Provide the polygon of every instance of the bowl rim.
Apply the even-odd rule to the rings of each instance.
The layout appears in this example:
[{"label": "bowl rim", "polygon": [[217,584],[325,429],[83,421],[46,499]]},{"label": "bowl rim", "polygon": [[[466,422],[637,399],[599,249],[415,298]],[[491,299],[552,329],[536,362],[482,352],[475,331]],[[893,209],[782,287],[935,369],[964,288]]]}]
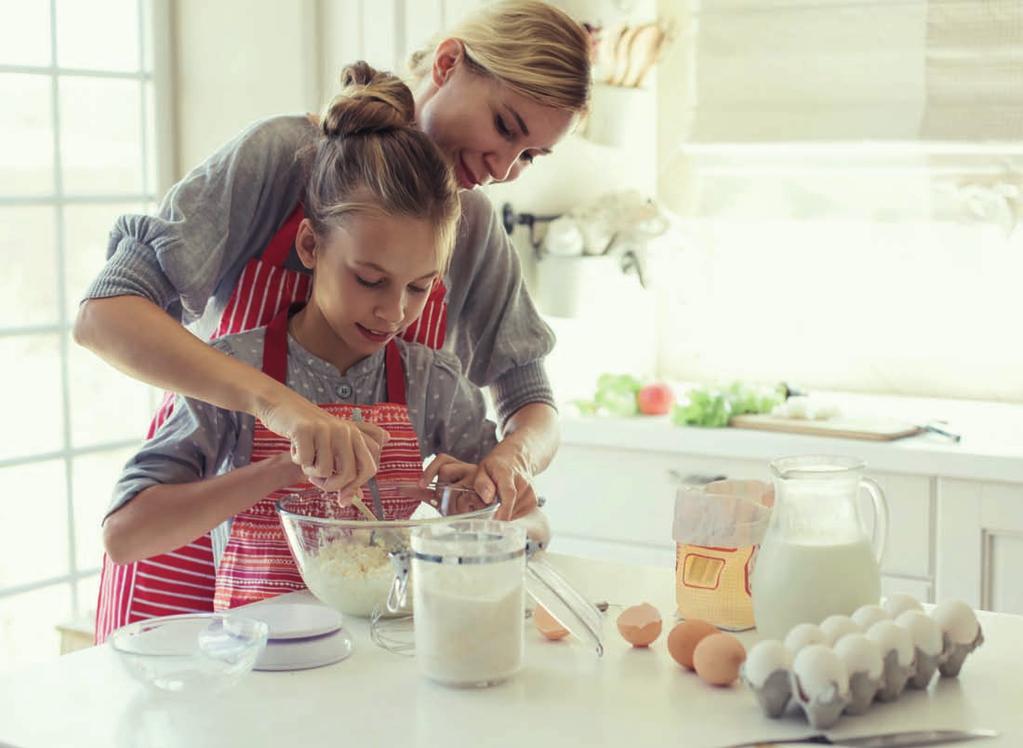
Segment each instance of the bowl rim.
[{"label": "bowl rim", "polygon": [[215,620],[230,620],[266,629],[263,636],[252,640],[254,644],[269,634],[269,626],[264,622],[257,619],[235,614],[231,611],[188,613],[154,617],[128,623],[114,630],[107,639],[112,649],[121,655],[144,658],[175,658],[193,655],[200,651],[197,646],[194,650],[175,652],[140,652],[126,649],[122,641],[128,641],[132,636],[137,635],[147,626],[160,626],[190,620],[211,622]]},{"label": "bowl rim", "polygon": [[[293,492],[274,501],[276,512],[283,517],[293,518],[302,522],[326,527],[352,529],[383,529],[408,528],[473,519],[490,519],[500,506],[500,499],[496,500],[491,504],[474,511],[451,515],[446,515],[416,519],[394,520],[338,519],[312,516],[297,513],[284,508],[283,503],[295,497],[302,498],[320,498],[324,492],[317,488],[312,488]],[[473,491],[472,488],[450,484],[435,484],[433,488],[443,488],[461,492]]]}]

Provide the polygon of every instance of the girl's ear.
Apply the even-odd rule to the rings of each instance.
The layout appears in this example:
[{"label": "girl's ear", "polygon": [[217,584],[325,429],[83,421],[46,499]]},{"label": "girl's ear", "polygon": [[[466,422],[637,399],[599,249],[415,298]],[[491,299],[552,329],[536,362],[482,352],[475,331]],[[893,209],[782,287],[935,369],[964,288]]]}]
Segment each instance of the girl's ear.
[{"label": "girl's ear", "polygon": [[454,70],[462,61],[464,53],[464,45],[459,39],[449,38],[442,41],[438,46],[435,52],[431,75],[433,83],[440,88],[450,77]]},{"label": "girl's ear", "polygon": [[311,270],[315,268],[317,255],[316,251],[318,247],[319,241],[313,229],[309,219],[303,219],[299,226],[295,241],[296,252],[300,260],[305,267]]}]

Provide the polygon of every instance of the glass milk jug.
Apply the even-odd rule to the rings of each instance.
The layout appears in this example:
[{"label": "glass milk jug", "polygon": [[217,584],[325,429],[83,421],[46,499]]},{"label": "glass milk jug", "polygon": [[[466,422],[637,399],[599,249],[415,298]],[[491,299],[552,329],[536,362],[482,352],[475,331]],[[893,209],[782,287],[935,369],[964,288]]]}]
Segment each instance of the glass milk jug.
[{"label": "glass milk jug", "polygon": [[[793,626],[805,622],[816,623],[833,614],[849,615],[863,604],[878,604],[880,596],[880,563],[887,539],[888,509],[883,492],[876,482],[863,476],[864,463],[854,458],[823,456],[781,458],[770,465],[775,488],[775,503],[769,525],[756,559],[751,581],[753,609],[757,630],[764,637],[782,639]],[[861,486],[867,490],[873,501],[873,539],[869,538],[860,516],[858,496]]]},{"label": "glass milk jug", "polygon": [[411,549],[396,560],[397,573],[389,606],[392,610],[402,603],[411,585],[414,614],[415,656],[420,673],[435,682],[457,687],[481,687],[496,684],[514,675],[523,663],[525,596],[527,591],[578,637],[602,653],[600,613],[545,561],[540,547],[527,539],[524,529],[509,523],[487,520],[466,520],[418,527],[410,534]]}]

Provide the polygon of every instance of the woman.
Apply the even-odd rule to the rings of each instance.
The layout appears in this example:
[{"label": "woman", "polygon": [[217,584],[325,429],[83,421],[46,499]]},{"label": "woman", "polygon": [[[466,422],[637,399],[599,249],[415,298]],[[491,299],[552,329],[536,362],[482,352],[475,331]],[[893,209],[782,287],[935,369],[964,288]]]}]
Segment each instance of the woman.
[{"label": "woman", "polygon": [[[293,457],[307,475],[325,488],[346,490],[363,483],[373,474],[385,434],[373,425],[335,419],[270,377],[202,343],[178,323],[195,322],[219,336],[266,324],[280,306],[305,298],[309,284],[295,275],[294,236],[303,217],[301,199],[306,172],[302,155],[317,138],[317,125],[304,117],[278,117],[255,124],[171,189],[157,216],[123,216],[111,236],[111,258],[79,309],[74,339],[133,377],[219,407],[256,416],[271,430],[291,440]],[[529,480],[549,463],[557,447],[558,433],[552,393],[541,362],[553,345],[553,335],[537,314],[522,283],[518,261],[488,200],[472,191],[477,185],[516,179],[534,159],[550,152],[587,104],[589,92],[589,42],[586,32],[565,14],[537,0],[512,0],[484,7],[430,49],[412,55],[416,120],[450,161],[463,192],[459,233],[450,268],[409,338],[455,352],[471,382],[491,388],[504,439],[480,461],[474,487],[485,499],[502,498],[502,516],[511,516],[518,494],[530,497]],[[211,554],[207,537],[160,561],[156,569],[186,563],[187,579],[152,581],[165,571],[147,571],[148,585],[135,585],[136,569],[105,564],[97,634],[135,618],[209,607],[196,601],[210,590]],[[143,610],[133,601],[142,586],[156,600]],[[445,465],[438,459],[424,477],[428,480]],[[103,601],[117,598],[112,610]]]}]

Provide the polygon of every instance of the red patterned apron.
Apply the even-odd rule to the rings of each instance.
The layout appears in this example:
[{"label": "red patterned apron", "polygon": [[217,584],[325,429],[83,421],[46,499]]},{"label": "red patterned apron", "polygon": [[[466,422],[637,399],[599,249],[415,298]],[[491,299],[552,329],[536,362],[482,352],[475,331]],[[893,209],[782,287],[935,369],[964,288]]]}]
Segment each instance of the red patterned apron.
[{"label": "red patterned apron", "polygon": [[[216,577],[215,610],[224,610],[288,592],[305,588],[273,502],[289,494],[314,488],[307,481],[274,492],[239,514],[232,521],[230,534]],[[386,350],[387,402],[373,405],[323,404],[318,406],[338,418],[351,418],[354,410],[361,410],[364,421],[374,423],[387,431],[391,438],[381,451],[379,468],[376,476],[386,519],[406,519],[416,510],[420,500],[403,496],[397,485],[417,481],[422,472],[419,445],[408,415],[405,393],[405,373],[400,353],[395,342],[390,342]],[[283,310],[268,326],[264,354],[264,372],[283,382],[287,367],[287,310]],[[252,463],[257,462],[290,450],[290,441],[275,434],[257,421],[253,439]],[[358,519],[358,514],[353,506],[335,515],[339,518]]]},{"label": "red patterned apron", "polygon": [[[135,621],[158,616],[195,612],[210,612],[213,608],[215,573],[210,535],[206,535],[172,552],[124,565],[115,564],[104,554],[100,578],[95,631],[95,643],[102,643],[114,629]],[[242,332],[270,323],[278,311],[309,297],[311,275],[286,269],[284,265],[291,252],[304,211],[301,204],[296,207],[259,256],[245,265],[213,337]],[[439,281],[432,291],[422,314],[402,337],[437,349],[443,345],[446,328],[445,286]],[[171,413],[174,396],[168,392],[151,424],[146,438],[151,438]]]}]

